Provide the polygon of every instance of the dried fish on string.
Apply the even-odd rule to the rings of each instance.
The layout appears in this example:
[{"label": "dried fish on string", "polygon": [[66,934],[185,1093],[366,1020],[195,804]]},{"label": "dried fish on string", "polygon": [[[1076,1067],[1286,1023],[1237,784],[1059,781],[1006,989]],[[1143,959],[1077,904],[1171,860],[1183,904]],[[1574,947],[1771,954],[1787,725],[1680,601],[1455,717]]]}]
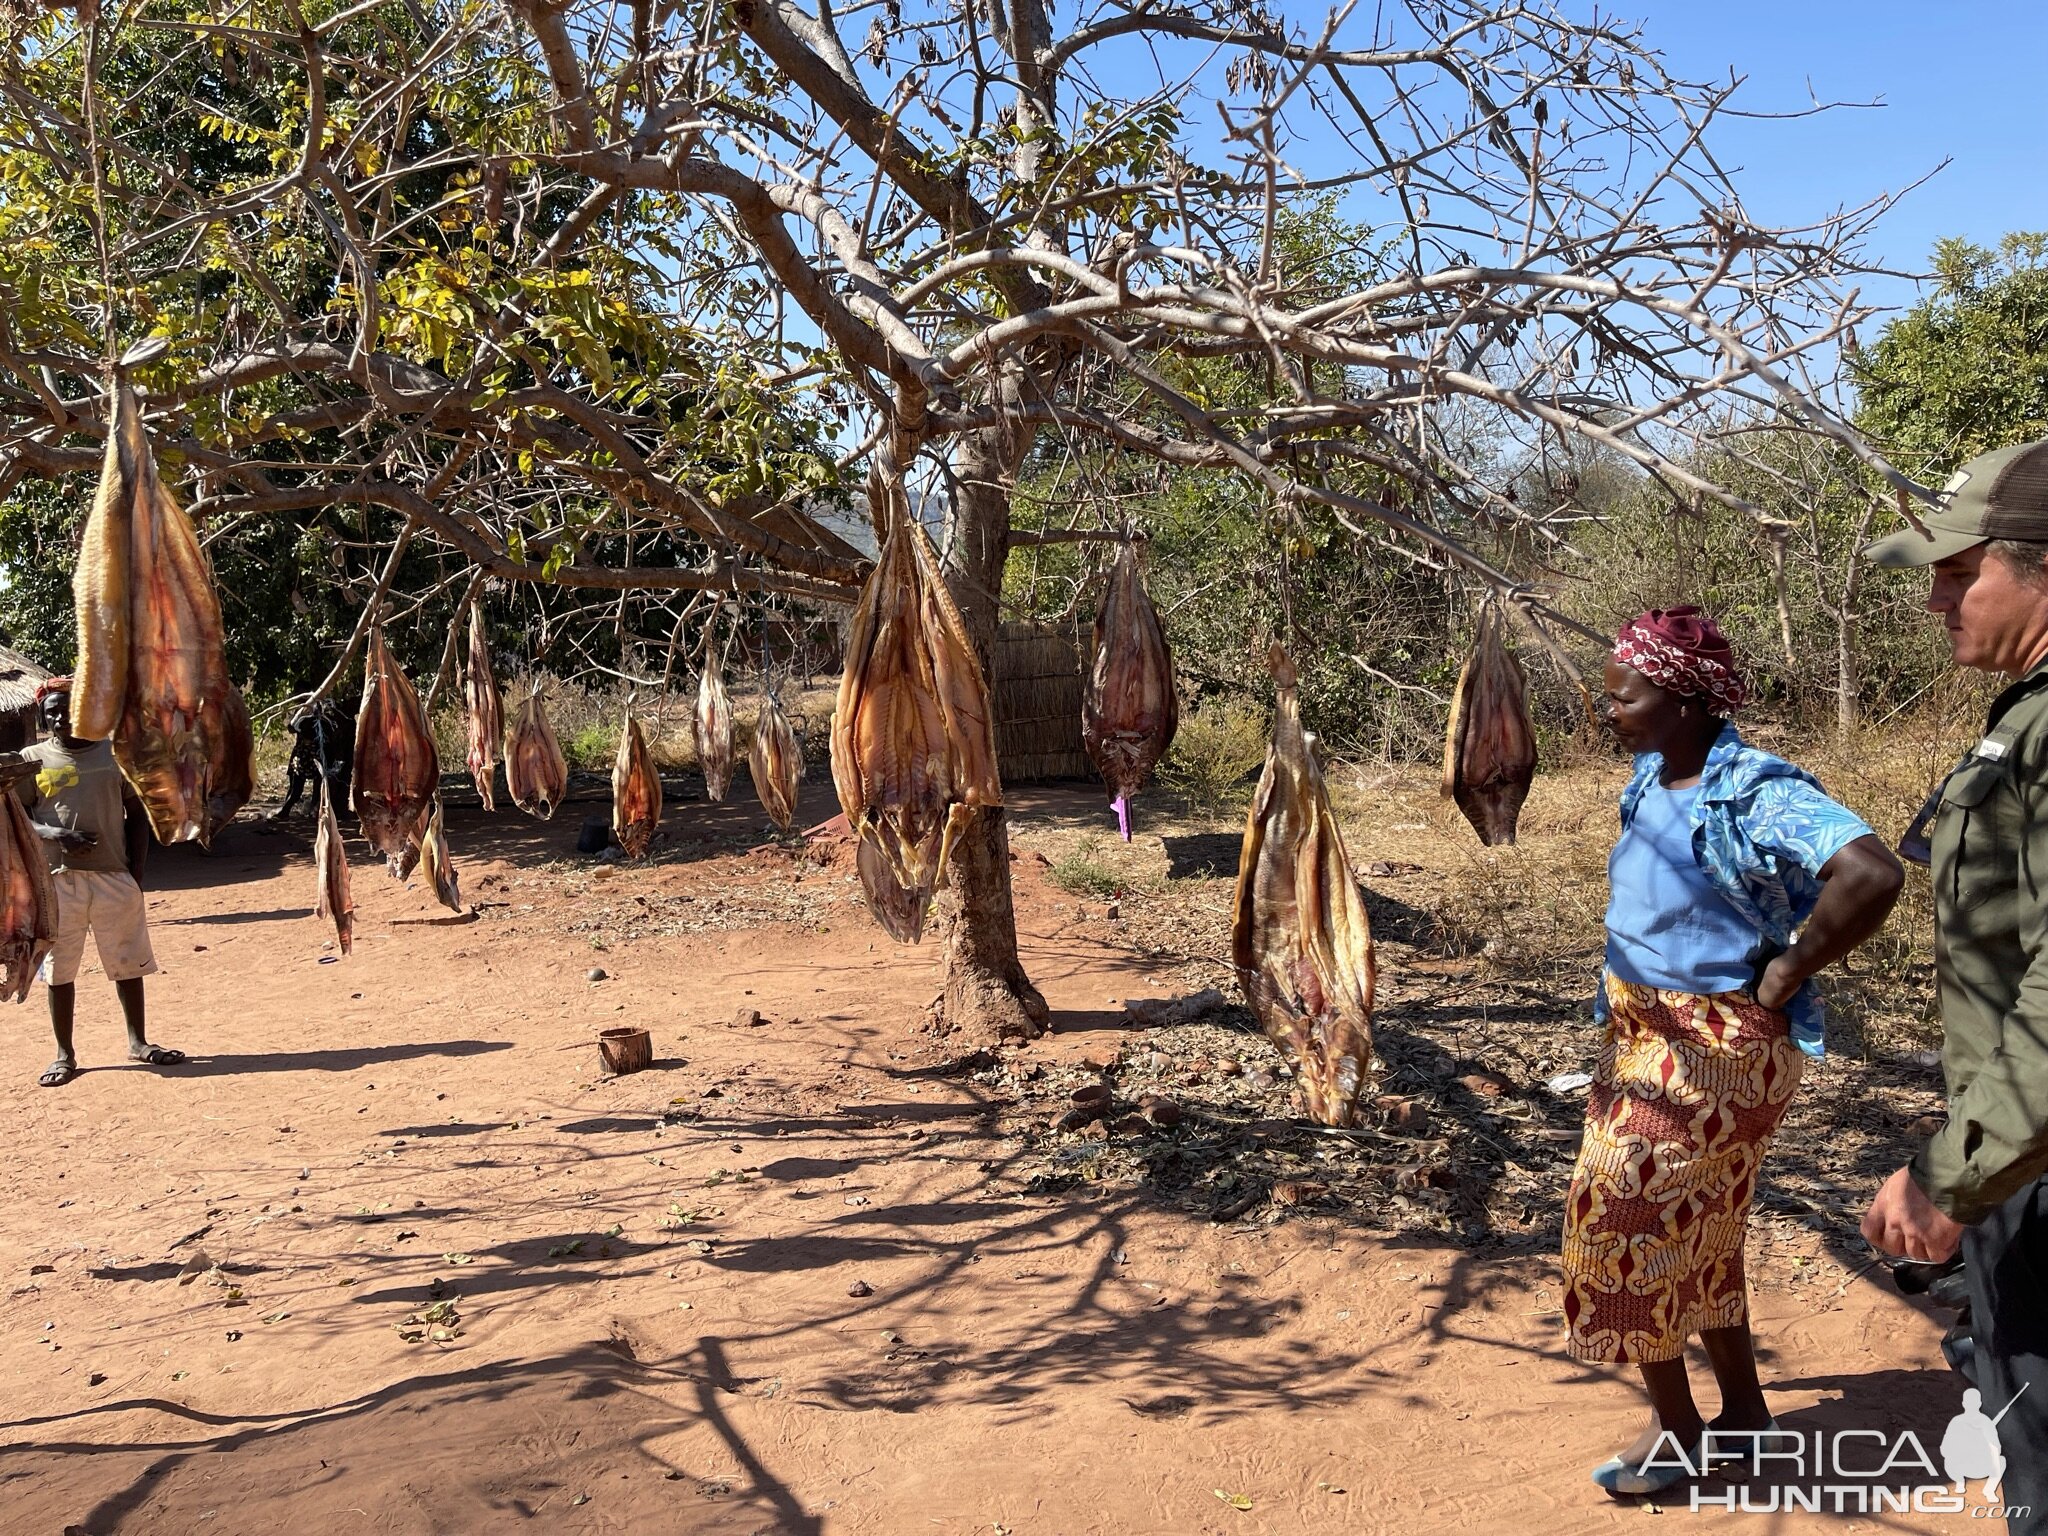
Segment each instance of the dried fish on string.
[{"label": "dried fish on string", "polygon": [[409,876],[417,860],[440,780],[436,750],[418,695],[388,650],[381,624],[372,626],[366,645],[364,695],[358,718],[354,766],[354,803],[365,839],[387,858],[389,870],[400,880]]},{"label": "dried fish on string", "polygon": [[493,671],[485,633],[481,602],[472,602],[470,609],[465,690],[467,710],[467,763],[485,811],[495,810],[494,774],[500,738],[504,735],[501,697]]},{"label": "dried fish on string", "polygon": [[916,942],[955,835],[972,807],[1002,805],[987,686],[958,609],[944,586],[929,539],[899,504],[852,621],[831,737],[832,770],[841,805],[860,844],[857,867],[876,919],[898,941]]},{"label": "dried fish on string", "polygon": [[437,794],[419,845],[419,860],[440,904],[458,913],[463,911],[457,876],[445,837],[442,803]]},{"label": "dried fish on string", "polygon": [[1178,726],[1178,705],[1171,655],[1156,608],[1148,595],[1138,548],[1129,542],[1120,548],[1109,573],[1094,626],[1094,653],[1082,707],[1083,746],[1108,787],[1124,841],[1130,841],[1129,799],[1142,787],[1170,745]]},{"label": "dried fish on string", "polygon": [[0,787],[6,806],[0,810],[0,966],[4,966],[4,985],[0,985],[0,995],[17,1002],[24,1001],[33,979],[57,934],[58,904],[46,857],[25,809],[10,788]]},{"label": "dried fish on string", "polygon": [[783,710],[773,695],[765,691],[760,696],[755,727],[749,751],[749,769],[756,793],[774,825],[782,832],[788,832],[795,816],[798,791],[804,768],[801,746]]},{"label": "dried fish on string", "polygon": [[1295,667],[1277,644],[1269,657],[1277,688],[1273,738],[1248,817],[1235,896],[1231,952],[1248,1002],[1267,1036],[1295,1061],[1309,1113],[1327,1126],[1349,1126],[1369,1072],[1372,1050],[1370,1029],[1376,974],[1369,922],[1315,756],[1314,739],[1301,725]]},{"label": "dried fish on string", "polygon": [[663,803],[662,785],[641,724],[629,711],[625,718],[612,774],[614,835],[629,859],[644,858],[660,821]]},{"label": "dried fish on string", "polygon": [[315,916],[333,921],[340,951],[344,956],[352,952],[353,904],[347,851],[324,776],[319,787],[319,819],[314,851],[317,886]]},{"label": "dried fish on string", "polygon": [[84,529],[74,581],[78,643],[72,731],[86,740],[110,739],[118,763],[147,810],[155,834],[162,843],[209,839],[239,810],[253,788],[253,747],[245,710],[227,675],[220,604],[210,569],[190,519],[162,482],[132,389],[117,385],[101,479]]},{"label": "dried fish on string", "polygon": [[733,736],[732,713],[727,693],[712,656],[707,655],[700,682],[693,724],[696,751],[710,801],[722,801],[728,789],[731,775]]},{"label": "dried fish on string", "polygon": [[537,682],[518,710],[505,744],[505,773],[509,793],[518,809],[544,820],[550,819],[567,794],[568,767],[562,750],[542,706]]},{"label": "dried fish on string", "polygon": [[1527,707],[1525,674],[1504,639],[1505,618],[1491,597],[1481,607],[1472,651],[1460,674],[1452,704],[1446,740],[1442,793],[1455,801],[1486,846],[1515,843],[1518,814],[1529,790],[1537,763],[1535,735]]}]

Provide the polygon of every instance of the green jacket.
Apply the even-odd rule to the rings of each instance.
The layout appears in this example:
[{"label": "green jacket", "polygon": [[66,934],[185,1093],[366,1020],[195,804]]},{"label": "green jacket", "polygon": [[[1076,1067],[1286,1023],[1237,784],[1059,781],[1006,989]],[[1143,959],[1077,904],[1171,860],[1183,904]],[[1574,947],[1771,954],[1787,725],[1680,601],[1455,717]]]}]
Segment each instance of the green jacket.
[{"label": "green jacket", "polygon": [[1934,1203],[1958,1222],[1974,1223],[2048,1170],[2048,662],[2002,692],[1991,708],[1985,736],[1949,777],[1943,789],[1932,841],[1937,967],[1944,1031],[1943,1063],[1949,1099],[1949,1120],[1912,1161],[1913,1176]]}]

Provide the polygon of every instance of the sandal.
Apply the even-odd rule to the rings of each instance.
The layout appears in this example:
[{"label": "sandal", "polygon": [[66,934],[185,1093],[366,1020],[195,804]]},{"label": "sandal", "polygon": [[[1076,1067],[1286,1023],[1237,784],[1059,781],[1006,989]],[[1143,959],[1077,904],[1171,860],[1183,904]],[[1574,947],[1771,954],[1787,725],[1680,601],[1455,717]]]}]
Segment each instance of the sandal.
[{"label": "sandal", "polygon": [[185,1053],[177,1049],[150,1044],[139,1054],[131,1053],[130,1059],[139,1064],[156,1067],[183,1065],[188,1059]]},{"label": "sandal", "polygon": [[66,1084],[78,1075],[79,1070],[75,1062],[60,1058],[56,1061],[39,1076],[38,1081],[39,1086],[49,1088],[60,1087]]},{"label": "sandal", "polygon": [[1690,1454],[1675,1461],[1668,1459],[1670,1454],[1662,1445],[1640,1466],[1633,1465],[1618,1455],[1592,1469],[1591,1477],[1595,1484],[1613,1496],[1643,1496],[1661,1493],[1705,1474],[1706,1469],[1703,1452],[1696,1446]]}]

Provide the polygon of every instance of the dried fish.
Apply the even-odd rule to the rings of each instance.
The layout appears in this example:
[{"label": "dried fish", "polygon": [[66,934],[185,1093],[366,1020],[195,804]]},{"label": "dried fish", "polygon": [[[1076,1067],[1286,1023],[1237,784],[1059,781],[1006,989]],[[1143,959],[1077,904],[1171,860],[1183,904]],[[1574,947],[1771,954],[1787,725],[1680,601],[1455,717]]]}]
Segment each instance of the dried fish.
[{"label": "dried fish", "polygon": [[472,602],[470,606],[466,684],[467,722],[468,736],[467,763],[485,811],[495,810],[494,775],[499,742],[504,733],[501,699],[486,640],[481,602]]},{"label": "dried fish", "polygon": [[1277,686],[1274,735],[1247,822],[1235,897],[1232,955],[1248,1002],[1267,1036],[1294,1059],[1310,1115],[1328,1126],[1351,1125],[1371,1061],[1370,1023],[1376,976],[1369,922],[1314,754],[1314,738],[1301,727],[1295,669],[1281,647],[1274,646],[1269,660]]},{"label": "dried fish", "polygon": [[118,763],[148,812],[155,835],[162,843],[209,839],[245,803],[253,786],[253,741],[227,673],[221,612],[210,569],[190,520],[161,480],[132,390],[117,386],[101,479],[84,531],[74,581],[79,642],[72,730],[83,739],[110,739]]},{"label": "dried fish", "polygon": [[841,805],[861,845],[857,866],[872,910],[892,938],[916,943],[955,836],[972,807],[1002,805],[988,691],[961,615],[941,580],[935,552],[923,530],[899,510],[853,617],[831,736],[832,770]]},{"label": "dried fish", "polygon": [[26,998],[31,983],[57,933],[58,904],[45,855],[24,807],[10,789],[0,789],[6,807],[0,810],[0,966],[4,966],[4,985],[0,985],[0,995],[20,1003]]},{"label": "dried fish", "polygon": [[354,802],[364,838],[386,857],[391,873],[401,880],[409,876],[417,860],[440,780],[436,750],[419,697],[386,646],[381,625],[373,626],[366,645],[364,694],[358,718],[354,764]]},{"label": "dried fish", "polygon": [[1170,745],[1178,726],[1178,706],[1171,655],[1156,608],[1149,598],[1137,546],[1127,543],[1120,548],[1109,574],[1094,626],[1094,655],[1082,706],[1083,742],[1089,756],[1108,787],[1124,841],[1131,840],[1128,800],[1142,787]]},{"label": "dried fish", "polygon": [[445,836],[441,800],[437,794],[419,845],[419,859],[438,900],[442,905],[457,913],[463,910],[456,871],[452,862]]},{"label": "dried fish", "polygon": [[749,756],[750,774],[759,799],[776,828],[788,833],[795,815],[798,790],[804,769],[801,746],[786,716],[773,694],[761,693]]},{"label": "dried fish", "polygon": [[347,851],[324,778],[319,788],[320,810],[314,850],[317,885],[315,916],[333,921],[340,950],[344,956],[352,952],[353,904]]},{"label": "dried fish", "polygon": [[619,845],[630,859],[644,858],[661,818],[663,798],[661,781],[639,721],[630,712],[626,715],[613,770],[613,829]]},{"label": "dried fish", "polygon": [[1455,801],[1486,846],[1515,843],[1519,811],[1529,791],[1538,759],[1534,733],[1527,708],[1525,675],[1505,640],[1505,618],[1491,599],[1481,607],[1473,649],[1462,670],[1454,696],[1447,733],[1442,793]]},{"label": "dried fish", "polygon": [[729,786],[732,763],[733,720],[728,695],[716,668],[708,657],[701,675],[694,722],[694,738],[699,763],[705,779],[707,795],[711,801],[723,801]]},{"label": "dried fish", "polygon": [[550,819],[567,795],[568,766],[561,747],[543,709],[537,683],[518,710],[505,744],[505,771],[508,790],[518,809],[544,820]]}]

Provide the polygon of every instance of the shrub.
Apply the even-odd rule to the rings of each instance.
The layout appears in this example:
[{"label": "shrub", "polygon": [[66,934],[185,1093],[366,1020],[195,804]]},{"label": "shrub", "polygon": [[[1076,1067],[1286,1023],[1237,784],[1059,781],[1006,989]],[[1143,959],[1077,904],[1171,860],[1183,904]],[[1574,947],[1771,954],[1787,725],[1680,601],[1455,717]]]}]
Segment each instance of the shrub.
[{"label": "shrub", "polygon": [[1210,699],[1182,715],[1176,737],[1159,771],[1160,779],[1198,811],[1214,814],[1246,799],[1246,781],[1262,767],[1268,747],[1269,725],[1265,712],[1247,701],[1233,699]]},{"label": "shrub", "polygon": [[1051,866],[1048,877],[1059,888],[1075,896],[1106,898],[1116,895],[1122,887],[1122,882],[1114,871],[1085,851],[1077,851],[1069,854]]}]

